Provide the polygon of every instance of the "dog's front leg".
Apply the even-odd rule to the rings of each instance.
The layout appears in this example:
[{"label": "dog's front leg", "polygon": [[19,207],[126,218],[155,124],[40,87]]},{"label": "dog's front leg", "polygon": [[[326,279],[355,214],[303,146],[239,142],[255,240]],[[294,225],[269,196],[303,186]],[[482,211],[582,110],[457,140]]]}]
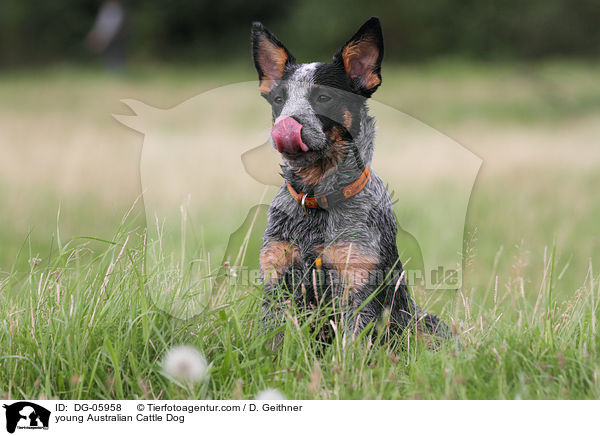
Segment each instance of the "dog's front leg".
[{"label": "dog's front leg", "polygon": [[[263,323],[268,330],[278,327],[283,321],[285,314],[285,308],[286,302],[291,303],[291,295],[285,292],[286,288],[291,294],[294,284],[288,283],[286,279],[291,276],[290,272],[293,268],[294,264],[299,264],[300,258],[298,247],[288,241],[269,240],[264,242],[260,254],[261,279],[263,280],[265,296],[263,302]],[[276,338],[275,342],[277,342],[282,338]]]},{"label": "dog's front leg", "polygon": [[379,257],[366,247],[362,247],[356,243],[334,243],[323,249],[322,259],[325,266],[334,273],[334,283],[333,283],[335,302],[340,304],[340,308],[342,312],[343,328],[344,333],[349,340],[359,333],[371,322],[376,320],[377,314],[375,301],[366,302],[371,292],[371,280],[379,263]]}]

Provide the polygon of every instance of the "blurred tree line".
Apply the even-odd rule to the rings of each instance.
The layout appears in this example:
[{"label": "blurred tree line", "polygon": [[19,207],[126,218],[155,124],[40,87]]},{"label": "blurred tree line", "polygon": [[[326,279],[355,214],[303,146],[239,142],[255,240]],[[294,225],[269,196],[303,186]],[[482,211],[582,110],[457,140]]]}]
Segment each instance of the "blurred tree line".
[{"label": "blurred tree line", "polygon": [[[123,4],[127,11],[128,51],[136,59],[145,59],[187,62],[215,62],[249,55],[249,30],[252,21],[261,21],[282,39],[300,60],[312,59],[327,60],[366,18],[374,14],[381,18],[386,39],[386,59],[411,60],[452,55],[482,59],[497,58],[531,59],[548,56],[571,56],[594,57],[600,53],[600,0],[407,0],[403,1],[313,0],[125,0]],[[94,21],[100,4],[100,0],[3,0],[0,4],[0,64],[36,64],[66,60],[85,61],[91,58],[85,47],[84,40]]]}]

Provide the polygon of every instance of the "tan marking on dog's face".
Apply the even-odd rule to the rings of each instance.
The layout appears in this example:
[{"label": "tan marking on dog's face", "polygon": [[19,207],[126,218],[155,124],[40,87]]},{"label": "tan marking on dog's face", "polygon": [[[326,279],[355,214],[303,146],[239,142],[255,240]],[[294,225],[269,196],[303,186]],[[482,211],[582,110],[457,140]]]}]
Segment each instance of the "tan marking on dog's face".
[{"label": "tan marking on dog's face", "polygon": [[300,254],[298,248],[290,242],[278,241],[272,241],[265,246],[261,250],[259,259],[262,273],[265,278],[271,281],[277,280],[281,274],[295,262],[300,261]]},{"label": "tan marking on dog's face", "polygon": [[347,298],[347,293],[352,294],[366,284],[368,280],[370,272],[375,269],[379,261],[378,257],[369,253],[363,252],[355,245],[351,243],[339,243],[326,247],[323,251],[322,255],[324,264],[329,268],[335,269],[338,273],[342,281],[344,288],[344,298]]},{"label": "tan marking on dog's face", "polygon": [[343,139],[339,128],[334,127],[328,135],[330,143],[324,156],[312,164],[308,166],[296,169],[296,173],[303,181],[306,185],[315,186],[319,184],[325,176],[334,172],[339,164],[345,156],[345,150],[348,144]]},{"label": "tan marking on dog's face", "polygon": [[272,90],[275,85],[276,82],[263,75],[260,80],[259,89],[260,93],[264,94],[268,94]]},{"label": "tan marking on dog's face", "polygon": [[352,120],[353,120],[351,112],[347,109],[345,109],[344,114],[344,125],[348,131],[349,129],[350,131],[352,124]]}]

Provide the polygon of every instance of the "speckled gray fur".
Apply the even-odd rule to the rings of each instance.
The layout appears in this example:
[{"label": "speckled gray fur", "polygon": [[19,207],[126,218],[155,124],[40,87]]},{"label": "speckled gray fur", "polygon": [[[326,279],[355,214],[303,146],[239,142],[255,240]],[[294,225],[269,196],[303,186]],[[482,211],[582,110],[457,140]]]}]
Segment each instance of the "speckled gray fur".
[{"label": "speckled gray fur", "polygon": [[[450,336],[449,329],[436,316],[423,312],[409,296],[396,245],[397,226],[390,197],[381,178],[372,170],[366,186],[357,194],[327,209],[303,209],[291,195],[284,183],[272,201],[269,211],[267,229],[263,238],[263,251],[274,243],[289,243],[299,251],[299,258],[280,274],[278,281],[265,280],[263,314],[265,325],[271,327],[278,325],[282,320],[285,301],[291,300],[300,308],[320,303],[335,301],[337,307],[343,312],[345,333],[350,336],[362,331],[367,325],[376,323],[386,313],[390,313],[390,331],[395,334],[411,324],[437,336]],[[283,158],[282,174],[285,182],[290,183],[296,191],[310,194],[335,192],[355,181],[372,162],[375,140],[375,121],[368,113],[367,98],[374,90],[362,91],[343,90],[336,86],[335,97],[347,101],[346,107],[353,107],[353,124],[349,131],[352,135],[346,145],[346,153],[333,172],[326,174],[317,185],[309,185],[296,171],[303,166],[295,160]],[[285,73],[271,93],[286,91],[286,102],[278,110],[272,102],[274,119],[293,117],[302,124],[302,139],[312,150],[324,151],[328,145],[323,121],[325,115],[331,119],[331,114],[322,114],[310,100],[310,91],[314,88],[316,75],[320,74],[320,80],[330,72],[339,75],[340,68],[334,56],[334,64],[311,63],[298,65],[290,61],[286,64]],[[335,269],[324,260],[319,279],[315,284],[315,261],[323,248],[342,243],[351,246],[352,251],[378,261],[366,284],[354,289],[345,305],[341,305],[342,281]],[[270,38],[277,45],[283,46],[260,25],[254,29],[255,47],[261,47],[255,42],[264,36]],[[380,29],[378,20],[374,25],[370,19],[358,33]],[[345,120],[333,118],[332,122],[343,125]],[[265,271],[261,271],[261,277],[266,280]],[[262,72],[258,62],[259,78]]]}]

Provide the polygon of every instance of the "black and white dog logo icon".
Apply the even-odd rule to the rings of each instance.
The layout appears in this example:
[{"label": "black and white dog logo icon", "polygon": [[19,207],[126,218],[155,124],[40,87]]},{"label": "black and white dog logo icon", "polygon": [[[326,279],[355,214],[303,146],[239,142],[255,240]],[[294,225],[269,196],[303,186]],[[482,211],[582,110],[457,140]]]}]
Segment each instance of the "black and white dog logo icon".
[{"label": "black and white dog logo icon", "polygon": [[6,410],[6,428],[9,433],[14,433],[17,428],[22,429],[48,429],[51,412],[45,408],[34,403],[23,401],[3,406]]}]

